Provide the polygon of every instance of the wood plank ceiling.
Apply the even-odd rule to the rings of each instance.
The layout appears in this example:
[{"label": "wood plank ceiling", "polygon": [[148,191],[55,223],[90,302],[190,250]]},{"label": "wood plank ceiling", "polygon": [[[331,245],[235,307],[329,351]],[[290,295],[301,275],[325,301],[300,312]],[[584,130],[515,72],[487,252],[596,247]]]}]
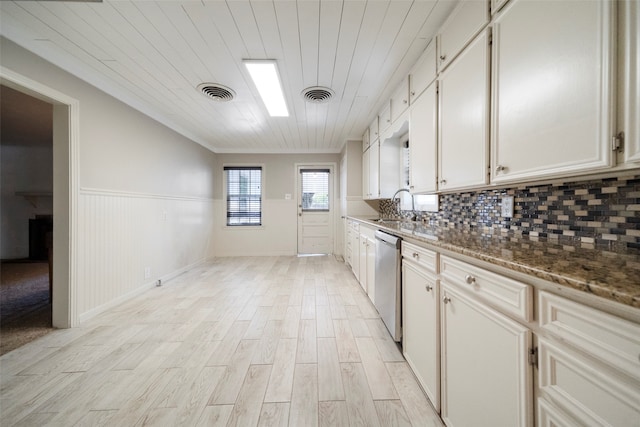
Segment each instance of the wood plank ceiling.
[{"label": "wood plank ceiling", "polygon": [[[100,3],[35,1],[0,2],[0,34],[216,152],[339,152],[347,139],[360,139],[365,129],[417,59],[455,4],[453,0],[309,0],[145,1],[107,0]],[[273,118],[268,115],[242,63],[242,59],[276,59],[291,116]],[[236,91],[234,101],[223,103],[206,98],[195,88],[202,82],[219,83]],[[327,86],[336,93],[327,105],[304,102],[300,91],[311,86]]]}]

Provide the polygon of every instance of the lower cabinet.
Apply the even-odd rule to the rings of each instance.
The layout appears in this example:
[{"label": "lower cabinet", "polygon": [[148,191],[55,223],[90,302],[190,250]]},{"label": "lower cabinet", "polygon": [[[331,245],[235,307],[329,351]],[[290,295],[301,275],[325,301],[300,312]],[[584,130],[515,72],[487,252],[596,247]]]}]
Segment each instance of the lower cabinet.
[{"label": "lower cabinet", "polygon": [[369,297],[372,303],[375,301],[375,258],[376,254],[375,229],[364,225],[360,225],[359,246],[359,281],[363,289]]},{"label": "lower cabinet", "polygon": [[[410,244],[403,242],[402,247],[403,261],[402,265],[403,337],[403,353],[407,362],[413,371],[436,411],[440,411],[440,344],[439,293],[435,262],[431,265],[424,265],[420,250]],[[433,261],[437,256],[432,253]]]},{"label": "lower cabinet", "polygon": [[527,328],[495,310],[471,298],[455,284],[441,282],[442,308],[442,418],[449,427],[460,426],[529,426],[533,425],[532,394],[533,367],[528,363],[528,353],[532,343],[532,332]]},{"label": "lower cabinet", "polygon": [[538,338],[539,372],[538,414],[542,425],[587,425],[640,426],[640,325],[546,292],[539,292],[539,304],[541,332]]},{"label": "lower cabinet", "polygon": [[359,223],[355,221],[351,220],[348,222],[348,226],[350,229],[349,237],[350,241],[349,247],[351,252],[349,256],[351,268],[353,273],[357,280],[359,280],[360,274],[360,261],[359,254],[360,250],[359,246],[360,236],[359,227]]}]

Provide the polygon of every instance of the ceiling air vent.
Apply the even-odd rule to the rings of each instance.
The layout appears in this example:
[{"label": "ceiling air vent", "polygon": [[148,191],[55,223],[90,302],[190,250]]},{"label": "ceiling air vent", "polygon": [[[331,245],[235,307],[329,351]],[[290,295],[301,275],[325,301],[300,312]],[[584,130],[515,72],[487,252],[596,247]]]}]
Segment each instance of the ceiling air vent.
[{"label": "ceiling air vent", "polygon": [[211,83],[202,83],[197,87],[203,94],[209,98],[219,102],[227,102],[232,100],[235,96],[235,92],[231,89],[225,86],[219,84]]},{"label": "ceiling air vent", "polygon": [[303,97],[307,102],[318,103],[325,103],[329,101],[333,97],[334,93],[331,89],[324,87],[315,86],[304,89],[301,93]]}]

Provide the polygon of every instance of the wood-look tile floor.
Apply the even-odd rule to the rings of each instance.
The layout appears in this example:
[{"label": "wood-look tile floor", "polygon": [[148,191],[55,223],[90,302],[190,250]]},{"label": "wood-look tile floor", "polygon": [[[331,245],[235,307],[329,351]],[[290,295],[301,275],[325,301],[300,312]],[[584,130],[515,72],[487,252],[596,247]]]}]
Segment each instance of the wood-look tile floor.
[{"label": "wood-look tile floor", "polygon": [[0,425],[5,426],[55,425],[60,426],[135,426],[139,425],[202,426],[442,426],[375,309],[345,264],[330,256],[300,257],[220,258],[192,270],[158,288],[151,289],[73,329],[58,330],[0,358]]}]

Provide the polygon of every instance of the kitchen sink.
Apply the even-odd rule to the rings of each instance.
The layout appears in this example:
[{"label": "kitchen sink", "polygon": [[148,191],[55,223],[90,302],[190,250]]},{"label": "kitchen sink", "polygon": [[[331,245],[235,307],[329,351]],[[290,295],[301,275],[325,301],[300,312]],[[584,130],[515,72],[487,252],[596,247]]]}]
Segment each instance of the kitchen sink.
[{"label": "kitchen sink", "polygon": [[388,218],[384,219],[380,218],[375,218],[377,219],[371,219],[369,220],[373,222],[384,223],[394,223],[406,221],[404,219],[396,218]]}]

